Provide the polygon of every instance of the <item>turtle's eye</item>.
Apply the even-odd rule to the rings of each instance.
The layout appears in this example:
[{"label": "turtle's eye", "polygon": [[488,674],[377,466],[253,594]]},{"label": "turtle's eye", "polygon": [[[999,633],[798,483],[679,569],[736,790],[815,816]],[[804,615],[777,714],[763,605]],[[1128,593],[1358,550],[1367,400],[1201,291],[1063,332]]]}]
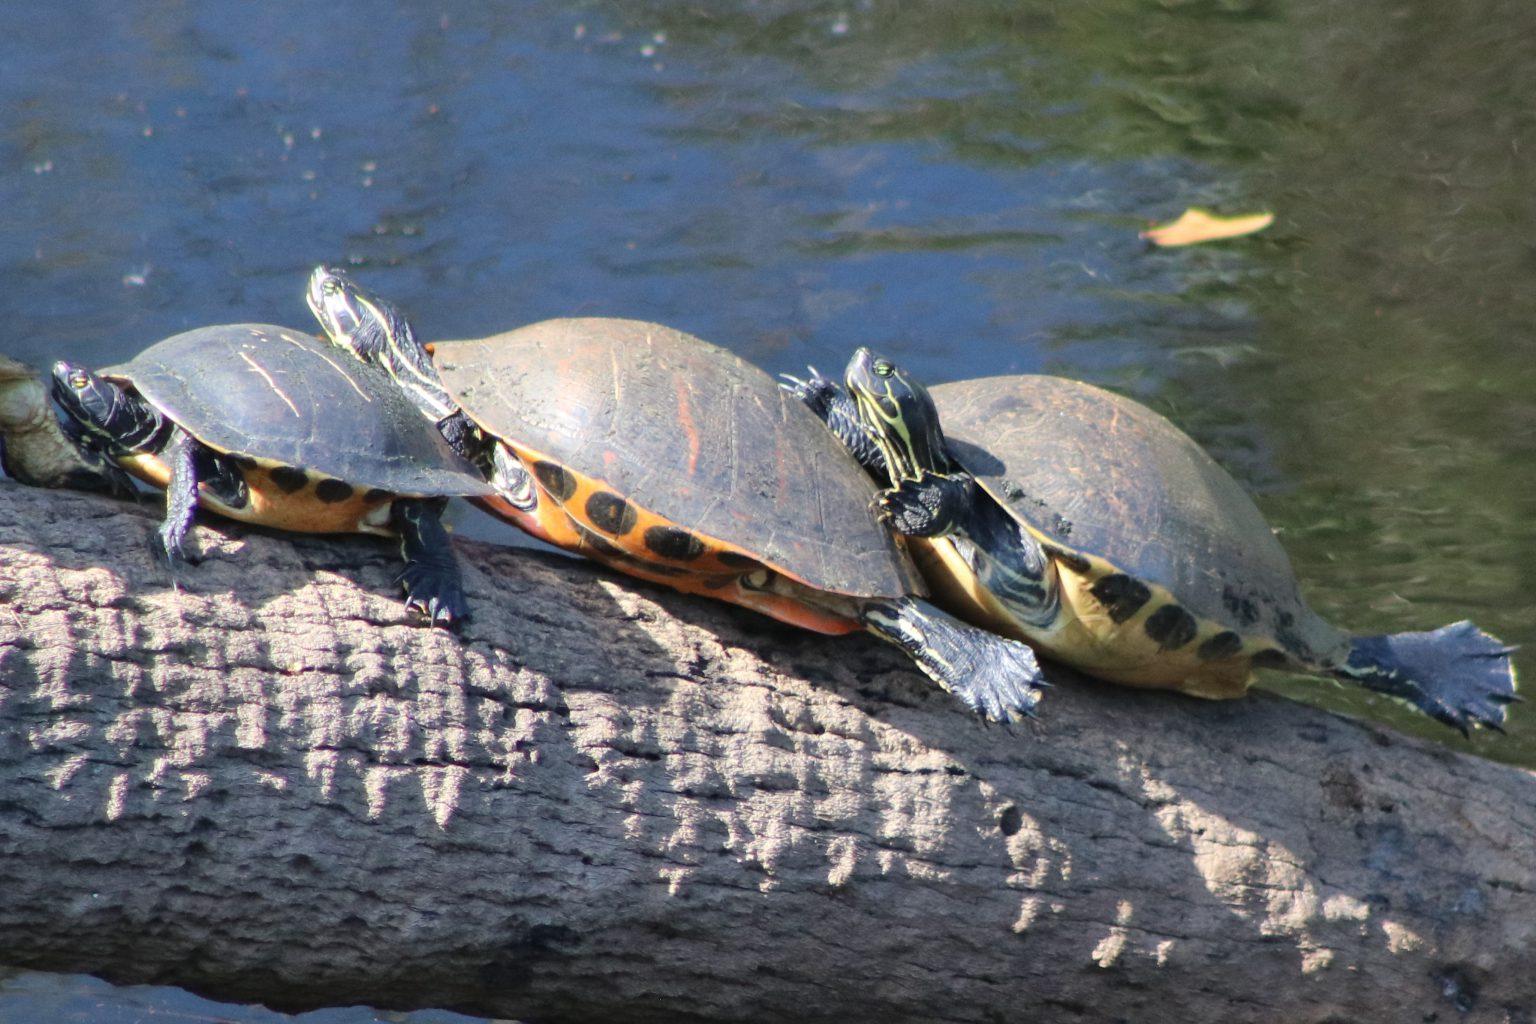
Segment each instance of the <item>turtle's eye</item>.
[{"label": "turtle's eye", "polygon": [[323,283],[322,288],[326,295],[337,295],[341,290],[340,283],[334,278],[326,278]]},{"label": "turtle's eye", "polygon": [[887,378],[893,375],[894,371],[894,366],[890,363],[884,360],[877,360],[873,366],[873,371],[878,377]]},{"label": "turtle's eye", "polygon": [[77,390],[83,390],[89,385],[89,377],[83,372],[77,370],[69,375],[68,382],[71,387]]}]

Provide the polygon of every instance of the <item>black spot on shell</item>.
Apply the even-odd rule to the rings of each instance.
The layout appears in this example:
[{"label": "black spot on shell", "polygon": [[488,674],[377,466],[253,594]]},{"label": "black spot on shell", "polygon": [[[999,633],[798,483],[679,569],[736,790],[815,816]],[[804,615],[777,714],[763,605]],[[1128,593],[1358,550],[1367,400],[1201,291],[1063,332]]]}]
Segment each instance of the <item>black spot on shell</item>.
[{"label": "black spot on shell", "polygon": [[1190,613],[1176,604],[1170,604],[1158,609],[1150,615],[1144,625],[1144,629],[1149,638],[1158,643],[1161,650],[1171,650],[1184,646],[1194,639],[1198,630],[1198,624]]},{"label": "black spot on shell", "polygon": [[721,551],[716,556],[717,560],[723,565],[732,567],[751,568],[759,565],[758,560],[749,556],[730,551]]},{"label": "black spot on shell", "polygon": [[534,472],[540,484],[559,501],[564,502],[574,494],[578,486],[576,478],[569,471],[559,464],[548,461],[539,461],[534,464]]},{"label": "black spot on shell", "polygon": [[321,501],[327,503],[336,503],[344,501],[351,497],[354,492],[354,488],[345,482],[331,478],[327,478],[318,482],[315,488],[315,496]]},{"label": "black spot on shell", "polygon": [[1259,612],[1255,603],[1249,598],[1229,586],[1223,589],[1223,604],[1227,611],[1245,625],[1252,625],[1259,620]]},{"label": "black spot on shell", "polygon": [[1052,552],[1058,561],[1072,571],[1080,575],[1088,573],[1091,569],[1091,563],[1085,558],[1072,552],[1062,549],[1057,549]]},{"label": "black spot on shell", "polygon": [[1090,592],[1105,608],[1113,622],[1122,623],[1134,616],[1151,597],[1151,591],[1146,585],[1130,576],[1116,573],[1104,576],[1093,585]]},{"label": "black spot on shell", "polygon": [[286,466],[278,466],[269,471],[269,477],[276,486],[285,493],[292,494],[302,489],[308,483],[308,476],[302,469]]},{"label": "black spot on shell", "polygon": [[1241,650],[1243,643],[1242,638],[1236,633],[1232,631],[1224,631],[1214,635],[1201,644],[1197,651],[1197,656],[1204,660],[1219,660],[1229,658],[1236,654]]},{"label": "black spot on shell", "polygon": [[590,495],[585,505],[586,516],[598,528],[611,535],[618,536],[626,533],[635,526],[637,515],[626,500],[612,492],[600,491]]},{"label": "black spot on shell", "polygon": [[704,552],[704,544],[693,534],[683,529],[666,526],[654,526],[647,529],[644,534],[644,543],[649,550],[659,556],[678,561],[687,561],[698,558]]},{"label": "black spot on shell", "polygon": [[1276,649],[1267,649],[1255,653],[1251,660],[1253,666],[1257,668],[1284,668],[1289,666],[1289,658],[1283,651]]},{"label": "black spot on shell", "polygon": [[382,501],[391,497],[393,492],[379,488],[371,488],[365,494],[365,500],[371,503]]},{"label": "black spot on shell", "polygon": [[1023,822],[1021,812],[1015,807],[1011,806],[1004,809],[999,816],[998,823],[1000,831],[1007,836],[1016,835],[1022,828]]}]

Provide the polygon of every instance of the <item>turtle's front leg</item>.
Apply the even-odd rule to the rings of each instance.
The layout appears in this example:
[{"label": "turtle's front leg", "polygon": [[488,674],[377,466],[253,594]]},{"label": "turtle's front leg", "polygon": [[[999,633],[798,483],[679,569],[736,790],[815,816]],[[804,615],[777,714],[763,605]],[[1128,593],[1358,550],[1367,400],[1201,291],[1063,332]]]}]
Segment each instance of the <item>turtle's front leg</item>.
[{"label": "turtle's front leg", "polygon": [[133,501],[140,500],[141,495],[128,474],[99,453],[83,450],[79,452],[82,466],[69,470],[63,477],[61,486],[83,491],[108,495],[112,497]]},{"label": "turtle's front leg", "polygon": [[482,445],[476,435],[477,430],[464,412],[460,411],[451,414],[437,422],[436,426],[451,448],[462,457],[473,463],[477,462],[477,455]]},{"label": "turtle's front leg", "polygon": [[924,470],[917,477],[905,479],[897,486],[881,492],[876,499],[878,517],[894,531],[908,536],[925,537],[939,537],[959,529],[969,510],[973,508],[976,499],[974,478],[966,474],[945,475]]},{"label": "turtle's front leg", "polygon": [[185,537],[191,525],[198,499],[197,457],[200,444],[183,430],[176,429],[162,454],[162,459],[170,468],[170,478],[166,491],[166,515],[159,532],[165,555],[173,567],[179,560],[187,560],[183,547]]},{"label": "turtle's front leg", "polygon": [[433,499],[398,499],[393,502],[390,515],[391,526],[400,536],[405,567],[396,578],[405,590],[407,607],[422,615],[431,625],[453,628],[469,617],[469,609],[463,593],[460,571],[447,533],[440,520],[447,503],[445,498]]},{"label": "turtle's front leg", "polygon": [[889,479],[886,460],[873,431],[866,426],[859,415],[856,403],[843,385],[823,376],[811,366],[807,380],[781,373],[781,388],[798,399],[820,418],[863,467],[883,483]]}]

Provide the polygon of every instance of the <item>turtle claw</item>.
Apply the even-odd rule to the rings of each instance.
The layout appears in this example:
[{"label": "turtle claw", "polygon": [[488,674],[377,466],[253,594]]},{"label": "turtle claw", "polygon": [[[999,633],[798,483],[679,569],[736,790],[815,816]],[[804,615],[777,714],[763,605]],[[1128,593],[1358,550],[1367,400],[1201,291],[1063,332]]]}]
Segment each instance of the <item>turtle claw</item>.
[{"label": "turtle claw", "polygon": [[195,552],[189,553],[186,544],[188,530],[185,524],[165,523],[157,533],[158,543],[152,542],[152,547],[163,562],[173,571],[180,566],[186,565],[196,566],[202,562],[202,556]]},{"label": "turtle claw", "polygon": [[902,480],[898,485],[878,493],[873,502],[874,512],[879,520],[894,531],[907,536],[928,537],[940,536],[952,529],[960,512],[970,500],[970,491],[960,479],[923,471],[918,477]]},{"label": "turtle claw", "polygon": [[1007,722],[1032,717],[1041,695],[1041,673],[1033,651],[1028,646],[976,629],[915,598],[869,601],[861,611],[861,621],[875,634],[904,649],[927,675],[985,721]]},{"label": "turtle claw", "polygon": [[872,508],[877,519],[884,525],[896,532],[906,536],[923,536],[933,517],[932,510],[923,505],[920,498],[916,497],[908,487],[910,481],[903,483],[902,488],[879,493],[872,501]]},{"label": "turtle claw", "polygon": [[145,541],[145,546],[150,556],[155,562],[164,566],[174,572],[178,564],[178,556],[172,554],[161,535],[157,533]]},{"label": "turtle claw", "polygon": [[146,546],[151,560],[164,569],[169,578],[171,589],[179,594],[184,588],[183,570],[188,566],[195,566],[201,562],[201,556],[189,555],[180,544],[174,550],[167,546],[167,542],[158,531],[148,539]]},{"label": "turtle claw", "polygon": [[396,581],[405,591],[407,609],[428,625],[441,628],[454,629],[469,619],[469,608],[455,573],[450,577],[438,567],[418,562],[406,566],[396,577]]},{"label": "turtle claw", "polygon": [[400,536],[405,565],[395,578],[405,591],[407,608],[432,626],[453,629],[469,617],[468,605],[463,593],[460,572],[447,534],[439,519],[447,499],[397,499],[391,509],[391,523]]},{"label": "turtle claw", "polygon": [[788,374],[780,374],[781,380],[778,386],[798,399],[825,421],[834,403],[844,395],[840,385],[829,378],[824,377],[815,367],[808,367],[810,376],[804,379]]}]

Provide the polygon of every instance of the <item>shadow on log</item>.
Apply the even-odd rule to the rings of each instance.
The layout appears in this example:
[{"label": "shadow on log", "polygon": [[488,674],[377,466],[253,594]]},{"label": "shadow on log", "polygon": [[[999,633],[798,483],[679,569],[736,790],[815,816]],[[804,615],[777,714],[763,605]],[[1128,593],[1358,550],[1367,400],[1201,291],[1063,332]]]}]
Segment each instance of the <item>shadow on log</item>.
[{"label": "shadow on log", "polygon": [[205,561],[182,572],[179,592],[151,552],[155,511],[95,497],[0,485],[0,959],[12,965],[158,984],[291,1009],[359,1002],[557,1021],[1127,1021],[1144,1022],[1519,1021],[1536,1001],[1536,777],[1265,695],[1221,705],[1065,679],[1046,696],[1041,722],[1011,731],[983,726],[878,641],[801,634],[748,613],[633,583],[560,557],[461,542],[474,618],[460,640],[410,623],[391,581],[398,555],[368,538],[284,538],[224,522],[193,534]]}]

